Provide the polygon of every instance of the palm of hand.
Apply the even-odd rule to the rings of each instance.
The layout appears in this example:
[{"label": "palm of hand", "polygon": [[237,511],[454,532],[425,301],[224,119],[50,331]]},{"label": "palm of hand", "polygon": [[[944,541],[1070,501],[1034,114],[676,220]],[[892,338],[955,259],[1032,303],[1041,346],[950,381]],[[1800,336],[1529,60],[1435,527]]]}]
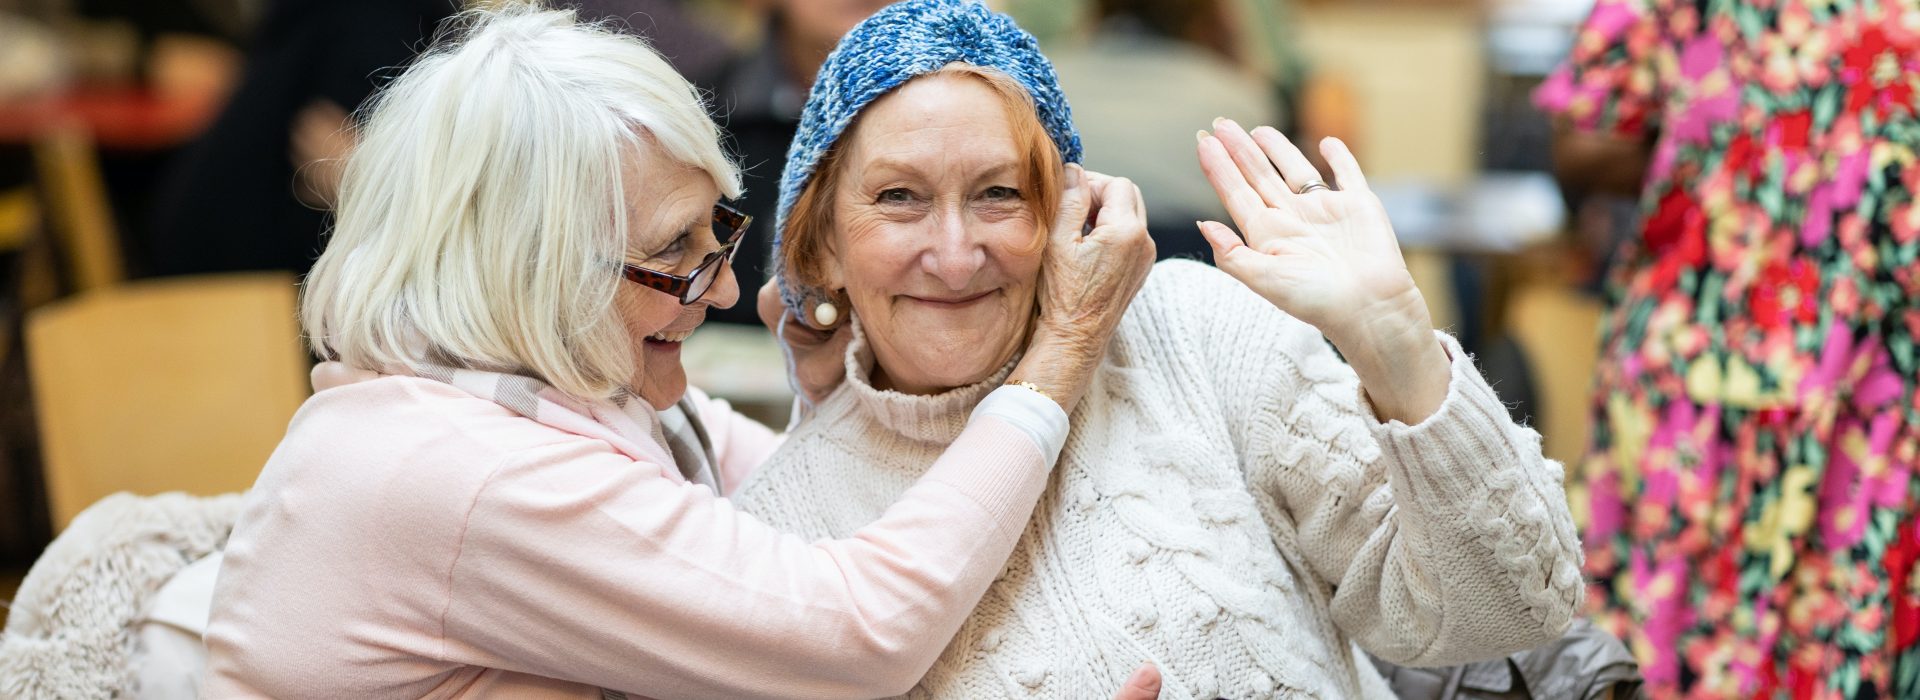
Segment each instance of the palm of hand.
[{"label": "palm of hand", "polygon": [[1363,320],[1387,312],[1408,315],[1417,323],[1424,320],[1424,303],[1407,269],[1383,205],[1369,189],[1356,161],[1337,140],[1330,140],[1322,148],[1342,187],[1338,190],[1321,187],[1302,193],[1295,189],[1321,180],[1316,168],[1280,133],[1264,126],[1250,135],[1231,121],[1218,120],[1215,134],[1199,133],[1201,166],[1245,238],[1216,222],[1200,222],[1200,230],[1213,246],[1217,265],[1290,315],[1312,324],[1331,337],[1351,330]]},{"label": "palm of hand", "polygon": [[1248,280],[1255,291],[1299,319],[1323,328],[1365,301],[1393,299],[1406,294],[1414,286],[1379,198],[1366,191],[1321,191],[1264,209],[1242,224],[1248,244],[1233,255],[1244,259],[1238,262],[1259,273]]}]

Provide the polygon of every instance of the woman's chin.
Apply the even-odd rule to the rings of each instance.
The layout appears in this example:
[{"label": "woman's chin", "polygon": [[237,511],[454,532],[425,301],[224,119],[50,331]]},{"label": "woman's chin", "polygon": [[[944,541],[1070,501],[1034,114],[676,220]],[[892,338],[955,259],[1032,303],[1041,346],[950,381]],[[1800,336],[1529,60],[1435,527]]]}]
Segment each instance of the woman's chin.
[{"label": "woman's chin", "polygon": [[978,383],[987,379],[1005,363],[1005,359],[969,356],[975,354],[964,350],[947,353],[918,353],[898,364],[909,368],[904,372],[891,372],[884,365],[881,369],[890,380],[891,388],[905,393],[918,394],[933,394]]},{"label": "woman's chin", "polygon": [[657,410],[664,410],[674,405],[685,395],[688,385],[687,377],[682,366],[676,361],[671,364],[671,370],[664,368],[659,371],[643,371],[636,393],[651,406]]},{"label": "woman's chin", "polygon": [[947,314],[910,315],[898,320],[904,321],[876,329],[876,324],[863,324],[873,339],[872,346],[892,389],[906,393],[926,395],[978,383],[992,377],[1018,350],[1024,336],[1007,334],[1012,314],[1000,312],[984,315],[984,320],[955,317]]}]

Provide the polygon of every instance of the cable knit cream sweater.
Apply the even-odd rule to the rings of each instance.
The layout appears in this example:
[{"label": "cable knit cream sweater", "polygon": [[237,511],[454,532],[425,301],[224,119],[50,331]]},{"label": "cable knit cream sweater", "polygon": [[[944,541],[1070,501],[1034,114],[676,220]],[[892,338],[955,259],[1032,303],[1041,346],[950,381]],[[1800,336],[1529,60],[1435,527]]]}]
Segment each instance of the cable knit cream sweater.
[{"label": "cable knit cream sweater", "polygon": [[[1313,328],[1287,316],[1218,270],[1188,261],[1159,264],[1130,310],[1072,423],[1072,432],[1045,495],[1002,575],[910,698],[1105,698],[1143,661],[1156,662],[1166,675],[1162,698],[1391,698],[1354,644],[1396,663],[1436,666],[1494,657],[1545,642],[1563,633],[1580,601],[1580,547],[1566,505],[1561,466],[1542,457],[1536,432],[1515,425],[1450,336],[1436,334],[1454,358],[1448,395],[1438,412],[1418,426],[1379,423],[1365,405],[1356,377]],[[867,381],[872,360],[861,337],[849,352],[849,378],[732,497],[736,504],[779,528],[814,537],[843,537],[879,516],[961,430],[973,405],[1004,379],[1007,369],[980,384],[925,398],[877,390]]]}]

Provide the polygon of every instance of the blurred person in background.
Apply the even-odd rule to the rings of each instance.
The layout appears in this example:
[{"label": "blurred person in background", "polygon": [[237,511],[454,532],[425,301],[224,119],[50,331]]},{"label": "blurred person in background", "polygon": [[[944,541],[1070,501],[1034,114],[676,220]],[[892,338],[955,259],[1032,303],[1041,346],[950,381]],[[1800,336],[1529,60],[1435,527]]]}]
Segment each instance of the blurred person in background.
[{"label": "blurred person in background", "polygon": [[[147,249],[152,274],[168,275],[247,270],[288,270],[303,274],[317,257],[346,157],[356,140],[356,127],[349,115],[428,43],[436,26],[460,8],[462,0],[272,0],[248,47],[245,72],[223,111],[205,133],[184,150],[161,181],[149,226]],[[694,23],[678,0],[588,0],[578,9],[581,18],[646,37],[680,71],[703,84],[713,80],[727,60],[723,42]]]},{"label": "blurred person in background", "polygon": [[352,125],[347,115],[372,93],[389,70],[410,60],[439,23],[458,9],[458,0],[277,0],[268,6],[248,48],[245,71],[224,109],[204,134],[178,156],[160,183],[148,231],[149,273],[163,275],[250,270],[306,271],[316,257],[343,157],[352,144]]},{"label": "blurred person in background", "polygon": [[1226,213],[1192,157],[1191,127],[1223,116],[1251,124],[1283,124],[1280,94],[1246,59],[1234,0],[1093,0],[1088,9],[1095,23],[1089,39],[1056,41],[1047,48],[1081,125],[1090,168],[1130,178],[1141,186],[1160,256],[1204,258],[1208,246],[1191,224],[1198,219],[1223,219]]},{"label": "blurred person in background", "polygon": [[1920,2],[1601,0],[1580,32],[1572,56],[1536,97],[1562,121],[1556,168],[1569,187],[1637,190],[1645,218],[1642,234],[1611,274],[1594,403],[1595,437],[1578,479],[1587,491],[1587,568],[1594,581],[1588,599],[1602,623],[1631,642],[1655,697],[1920,698],[1920,393],[1915,341],[1920,332],[1920,211],[1913,194],[1920,185]]},{"label": "blurred person in background", "polygon": [[609,28],[642,37],[690,83],[703,88],[710,87],[720,80],[735,58],[732,48],[694,14],[691,0],[570,0],[559,4],[572,8],[583,21],[600,22]]},{"label": "blurred person in background", "polygon": [[[712,309],[734,304],[740,292],[726,262],[751,222],[721,200],[740,193],[738,174],[698,93],[640,40],[577,23],[573,15],[513,3],[472,13],[377,98],[342,181],[339,226],[303,288],[301,320],[317,354],[314,389],[251,491],[225,550],[207,630],[207,697],[824,697],[875,697],[902,694],[925,673],[1001,570],[1047,482],[1074,409],[1151,260],[1151,242],[1134,211],[1085,205],[1052,222],[1044,280],[1073,305],[1043,304],[1019,366],[1029,384],[998,389],[895,507],[848,538],[803,540],[738,511],[722,496],[740,486],[781,438],[687,385],[679,348]],[[841,367],[847,333],[795,344],[794,366]],[[1140,669],[1119,697],[1140,700],[1158,693],[1152,669]],[[830,390],[841,374],[829,371],[810,387]]]},{"label": "blurred person in background", "polygon": [[[715,85],[716,114],[742,167],[743,186],[749,194],[741,202],[742,210],[761,221],[772,223],[781,171],[817,70],[844,34],[872,13],[889,4],[892,0],[755,0],[764,26],[757,46],[736,59]],[[757,289],[768,280],[769,236],[743,242],[735,267],[743,289]],[[752,308],[738,307],[714,312],[714,319],[726,322],[757,325],[761,322]]]}]

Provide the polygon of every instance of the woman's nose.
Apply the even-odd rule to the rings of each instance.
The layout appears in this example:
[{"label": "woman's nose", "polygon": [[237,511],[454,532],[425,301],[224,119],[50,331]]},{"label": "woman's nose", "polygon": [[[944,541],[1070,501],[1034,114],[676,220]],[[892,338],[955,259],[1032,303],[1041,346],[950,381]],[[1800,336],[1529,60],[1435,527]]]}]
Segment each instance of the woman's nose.
[{"label": "woman's nose", "polygon": [[951,290],[965,290],[985,261],[985,250],[974,238],[965,224],[964,216],[959,210],[942,213],[937,222],[933,245],[921,257],[923,270],[939,279]]},{"label": "woman's nose", "polygon": [[732,260],[719,265],[716,271],[719,277],[711,288],[707,290],[697,302],[720,308],[731,308],[739,299],[739,289],[737,279],[732,268]]}]

